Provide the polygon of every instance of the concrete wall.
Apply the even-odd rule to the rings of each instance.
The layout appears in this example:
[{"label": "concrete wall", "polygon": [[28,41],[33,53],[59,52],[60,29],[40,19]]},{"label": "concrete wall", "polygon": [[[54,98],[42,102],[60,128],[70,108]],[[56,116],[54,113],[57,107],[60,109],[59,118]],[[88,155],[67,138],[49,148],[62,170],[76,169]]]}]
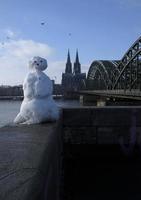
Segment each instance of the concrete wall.
[{"label": "concrete wall", "polygon": [[82,108],[77,108],[63,109],[63,126],[62,124],[65,143],[82,144],[116,144],[134,142],[135,137],[137,137],[137,143],[141,144],[141,107],[105,107],[101,108],[93,107],[84,107]]},{"label": "concrete wall", "polygon": [[141,107],[108,107],[98,108],[94,107],[89,108],[81,107],[83,108],[63,109],[63,122],[62,126],[64,142],[64,188],[65,200],[76,199],[93,199],[97,200],[102,199],[123,199],[136,200],[141,199],[140,187],[141,173],[141,154],[139,154],[141,139]]}]

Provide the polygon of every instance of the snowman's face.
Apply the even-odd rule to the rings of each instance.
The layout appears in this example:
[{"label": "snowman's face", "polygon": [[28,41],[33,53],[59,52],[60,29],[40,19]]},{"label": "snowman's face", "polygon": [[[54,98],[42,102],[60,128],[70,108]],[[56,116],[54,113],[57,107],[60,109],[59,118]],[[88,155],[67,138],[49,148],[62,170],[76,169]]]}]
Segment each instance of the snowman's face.
[{"label": "snowman's face", "polygon": [[29,61],[29,68],[33,70],[35,70],[44,71],[47,67],[47,63],[46,59],[39,57],[33,57],[33,59]]}]

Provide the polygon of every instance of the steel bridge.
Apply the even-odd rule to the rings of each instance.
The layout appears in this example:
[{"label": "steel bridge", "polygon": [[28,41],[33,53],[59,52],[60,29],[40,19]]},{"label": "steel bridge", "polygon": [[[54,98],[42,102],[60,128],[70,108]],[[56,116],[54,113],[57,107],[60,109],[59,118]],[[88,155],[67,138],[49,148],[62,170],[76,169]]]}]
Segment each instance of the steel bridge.
[{"label": "steel bridge", "polygon": [[87,89],[90,90],[118,90],[131,91],[136,90],[141,91],[141,37],[139,37],[123,56],[121,60],[113,60],[115,61],[107,60],[98,60],[93,62],[90,67],[88,72],[87,79]]}]

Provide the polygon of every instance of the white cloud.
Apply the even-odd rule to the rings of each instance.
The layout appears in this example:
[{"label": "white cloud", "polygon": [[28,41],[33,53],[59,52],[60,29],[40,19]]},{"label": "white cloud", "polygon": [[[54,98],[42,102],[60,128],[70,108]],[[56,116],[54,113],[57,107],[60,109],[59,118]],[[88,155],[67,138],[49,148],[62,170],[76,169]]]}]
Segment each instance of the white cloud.
[{"label": "white cloud", "polygon": [[0,48],[2,56],[10,56],[15,58],[18,59],[24,58],[27,59],[31,58],[31,57],[36,55],[45,57],[50,56],[53,50],[53,49],[46,44],[41,43],[33,41],[34,40],[12,40],[8,42],[6,42],[3,44],[1,44]]},{"label": "white cloud", "polygon": [[48,64],[48,68],[46,72],[47,72],[47,76],[48,74],[50,78],[55,80],[56,83],[61,83],[62,74],[65,70],[65,65],[66,61],[56,61],[52,62],[49,62]]},{"label": "white cloud", "polygon": [[[28,67],[27,66],[30,59],[31,58],[34,56],[40,56],[48,59],[53,53],[54,50],[49,45],[42,43],[36,42],[32,40],[25,40],[19,39],[21,40],[12,40],[2,43],[0,43],[0,84],[6,84],[10,85],[21,84],[23,80],[25,75],[28,71]],[[53,74],[55,70],[55,74],[56,74],[55,67],[53,69]],[[51,75],[51,70],[50,73]]]}]

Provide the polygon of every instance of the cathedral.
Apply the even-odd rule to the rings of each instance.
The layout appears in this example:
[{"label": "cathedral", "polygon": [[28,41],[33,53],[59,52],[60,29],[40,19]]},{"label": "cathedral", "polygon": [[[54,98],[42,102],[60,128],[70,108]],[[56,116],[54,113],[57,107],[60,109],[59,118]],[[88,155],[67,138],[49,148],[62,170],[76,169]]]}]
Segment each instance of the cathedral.
[{"label": "cathedral", "polygon": [[74,92],[74,91],[77,92],[77,91],[85,89],[86,73],[81,73],[81,65],[79,61],[78,51],[77,49],[75,61],[73,66],[73,70],[72,68],[72,64],[70,56],[70,53],[68,49],[67,63],[66,61],[66,64],[65,73],[62,74],[62,87],[64,96],[69,95],[69,93]]}]

